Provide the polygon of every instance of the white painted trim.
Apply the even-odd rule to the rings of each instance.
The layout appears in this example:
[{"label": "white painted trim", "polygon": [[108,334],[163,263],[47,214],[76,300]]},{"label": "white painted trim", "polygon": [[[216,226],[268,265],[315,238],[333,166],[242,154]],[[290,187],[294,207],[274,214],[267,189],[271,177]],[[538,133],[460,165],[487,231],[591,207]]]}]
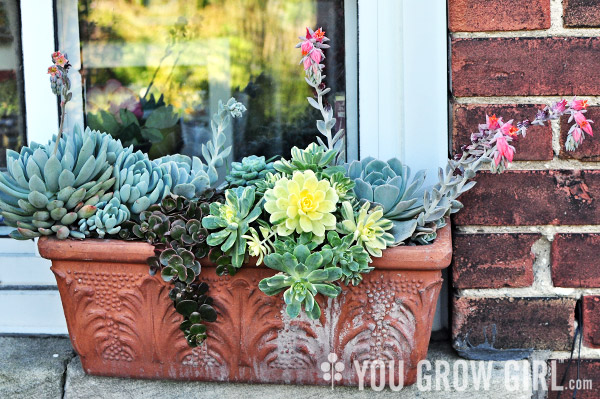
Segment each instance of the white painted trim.
[{"label": "white painted trim", "polygon": [[40,143],[45,143],[49,141],[52,135],[58,132],[58,112],[56,96],[52,93],[48,76],[46,72],[47,67],[51,65],[51,53],[55,50],[54,43],[54,31],[53,4],[52,0],[35,0],[33,1],[21,1],[21,31],[23,57],[25,102],[27,137],[29,144],[33,141]]},{"label": "white painted trim", "polygon": [[60,299],[59,292],[55,290],[42,290],[38,291],[34,290],[0,290],[0,313],[2,316],[0,319],[0,333],[35,334],[59,334],[63,335],[68,333],[65,319]]},{"label": "white painted trim", "polygon": [[25,254],[3,254],[0,257],[0,288],[9,286],[56,286],[56,281],[53,274],[50,269],[51,262],[48,260],[35,255]]},{"label": "white painted trim", "polygon": [[359,85],[360,157],[372,156],[385,160],[397,156],[414,170],[428,169],[428,183],[434,183],[437,168],[446,164],[448,151],[447,100],[447,39],[446,2],[442,0],[423,1],[395,0],[358,0],[359,24]]},{"label": "white painted trim", "polygon": [[344,1],[345,31],[345,59],[346,85],[345,96],[346,135],[346,148],[347,160],[355,160],[359,159],[358,114],[358,5],[356,1]]},{"label": "white painted trim", "polygon": [[437,183],[437,168],[446,166],[448,155],[448,58],[446,0],[433,0],[431,1],[404,1],[403,29],[404,57],[403,69],[404,83],[404,104],[403,111],[404,117],[403,134],[404,150],[403,159],[413,170],[428,169],[427,183],[432,184]]}]

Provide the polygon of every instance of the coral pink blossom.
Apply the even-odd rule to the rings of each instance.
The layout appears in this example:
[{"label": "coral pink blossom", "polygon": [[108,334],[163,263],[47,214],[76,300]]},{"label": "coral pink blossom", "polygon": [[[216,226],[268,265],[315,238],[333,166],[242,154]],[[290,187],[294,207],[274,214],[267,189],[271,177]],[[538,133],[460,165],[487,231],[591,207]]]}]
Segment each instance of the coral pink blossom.
[{"label": "coral pink blossom", "polygon": [[509,123],[504,123],[500,129],[500,130],[504,135],[512,137],[517,137],[516,131],[520,130],[515,127],[509,122]]},{"label": "coral pink blossom", "polygon": [[577,143],[581,143],[582,141],[582,136],[583,134],[580,128],[575,128],[572,133],[572,135],[574,139]]},{"label": "coral pink blossom", "polygon": [[574,110],[579,111],[583,109],[586,109],[588,105],[587,102],[589,101],[585,100],[578,100],[574,99],[571,104],[571,108]]},{"label": "coral pink blossom", "polygon": [[48,72],[46,72],[52,76],[52,77],[59,76],[60,76],[60,72],[56,66],[52,66],[48,68]]},{"label": "coral pink blossom", "polygon": [[495,163],[497,167],[500,162],[503,156],[508,162],[512,162],[514,154],[514,148],[508,144],[506,137],[502,134],[498,134],[496,137],[496,145],[498,152],[495,158]]},{"label": "coral pink blossom", "polygon": [[302,56],[306,56],[307,55],[312,51],[314,47],[312,43],[308,40],[306,40],[302,43],[301,48]]},{"label": "coral pink blossom", "polygon": [[563,99],[562,100],[557,102],[552,105],[552,108],[555,113],[559,113],[559,114],[563,113],[566,109],[567,104],[567,100]]},{"label": "coral pink blossom", "polygon": [[306,39],[309,40],[313,38],[313,37],[310,32],[310,30],[307,26],[306,28]]},{"label": "coral pink blossom", "polygon": [[64,57],[60,51],[55,51],[57,52],[53,52],[51,56],[52,56],[53,63],[54,61],[55,63],[57,59],[63,57]]},{"label": "coral pink blossom", "polygon": [[310,57],[306,57],[303,63],[305,71],[309,69],[311,66],[312,62]]},{"label": "coral pink blossom", "polygon": [[591,136],[593,136],[593,133],[591,125],[583,113],[579,112],[575,112],[574,117],[574,118],[576,122],[582,130]]},{"label": "coral pink blossom", "polygon": [[314,32],[314,37],[317,42],[323,42],[323,39],[325,35],[325,31],[322,30],[322,28],[320,28]]},{"label": "coral pink blossom", "polygon": [[311,52],[310,56],[313,61],[318,64],[322,59],[323,54],[322,53],[320,49],[315,49]]},{"label": "coral pink blossom", "polygon": [[491,116],[491,117],[486,114],[486,121],[489,130],[495,130],[499,128],[500,127],[499,122],[503,118],[497,118],[495,114]]}]

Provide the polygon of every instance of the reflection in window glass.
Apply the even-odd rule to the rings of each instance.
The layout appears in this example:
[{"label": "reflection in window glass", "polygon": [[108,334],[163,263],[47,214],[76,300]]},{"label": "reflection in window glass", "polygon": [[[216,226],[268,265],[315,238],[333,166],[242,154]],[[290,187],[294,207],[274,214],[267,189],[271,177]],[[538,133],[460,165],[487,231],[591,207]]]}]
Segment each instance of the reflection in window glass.
[{"label": "reflection in window glass", "polygon": [[315,27],[323,26],[331,40],[331,48],[327,53],[327,83],[332,89],[331,101],[340,124],[344,124],[345,93],[343,0],[86,0],[78,2],[79,25],[86,118],[91,127],[107,131],[123,141],[146,151],[154,158],[171,153],[199,154],[201,144],[210,138],[209,122],[219,99],[226,100],[233,95],[249,109],[244,117],[234,122],[227,136],[233,145],[233,158],[238,160],[247,155],[288,155],[292,145],[305,147],[316,135],[315,121],[318,116],[305,100],[311,93],[303,78],[303,70],[299,64],[300,52],[295,45],[306,26]]},{"label": "reflection in window glass", "polygon": [[0,0],[0,121],[0,168],[6,168],[6,149],[12,149],[18,151],[22,145],[26,144],[24,131],[23,92],[22,65],[20,35],[19,2],[15,0]]}]

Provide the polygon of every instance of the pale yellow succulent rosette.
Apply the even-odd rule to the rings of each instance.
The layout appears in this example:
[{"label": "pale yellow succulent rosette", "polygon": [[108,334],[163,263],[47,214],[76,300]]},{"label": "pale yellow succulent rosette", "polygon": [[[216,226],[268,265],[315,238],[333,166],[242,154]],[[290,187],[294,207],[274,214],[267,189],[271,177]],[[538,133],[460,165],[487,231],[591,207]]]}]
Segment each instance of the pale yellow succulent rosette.
[{"label": "pale yellow succulent rosette", "polygon": [[295,171],[291,179],[285,177],[279,180],[272,189],[266,191],[264,208],[270,215],[270,220],[279,236],[287,236],[295,232],[299,234],[304,233],[311,233],[319,237],[324,237],[326,231],[336,229],[336,219],[333,213],[336,209],[337,203],[339,199],[336,191],[326,179],[318,180],[313,170]]}]

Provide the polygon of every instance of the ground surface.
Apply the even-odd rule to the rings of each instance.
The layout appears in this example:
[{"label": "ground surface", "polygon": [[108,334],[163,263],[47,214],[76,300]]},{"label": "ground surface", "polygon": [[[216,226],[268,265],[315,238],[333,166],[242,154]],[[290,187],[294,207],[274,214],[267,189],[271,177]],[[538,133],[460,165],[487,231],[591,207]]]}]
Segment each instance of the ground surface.
[{"label": "ground surface", "polygon": [[[261,385],[135,380],[88,376],[83,371],[78,357],[74,352],[67,338],[46,338],[0,337],[0,397],[13,399],[26,398],[106,399],[119,398],[133,399],[138,398],[150,399],[159,398],[196,398],[293,399],[316,398],[320,399],[341,398],[432,398],[436,399],[501,398],[520,399],[533,397],[530,389],[509,392],[505,384],[505,363],[495,363],[492,370],[491,387],[487,390],[476,390],[470,378],[464,391],[455,390],[451,372],[449,380],[450,390],[443,390],[443,379],[440,379],[440,390],[436,390],[436,368],[426,375],[431,377],[431,389],[420,391],[417,385],[405,388],[396,393],[388,389],[376,393],[368,387],[362,391],[355,388],[325,387],[277,385]],[[452,369],[459,359],[447,343],[431,343],[428,359],[433,362],[441,358],[448,361]],[[459,373],[458,386],[462,385],[462,373]],[[528,362],[524,362],[525,370],[529,366]]]}]

